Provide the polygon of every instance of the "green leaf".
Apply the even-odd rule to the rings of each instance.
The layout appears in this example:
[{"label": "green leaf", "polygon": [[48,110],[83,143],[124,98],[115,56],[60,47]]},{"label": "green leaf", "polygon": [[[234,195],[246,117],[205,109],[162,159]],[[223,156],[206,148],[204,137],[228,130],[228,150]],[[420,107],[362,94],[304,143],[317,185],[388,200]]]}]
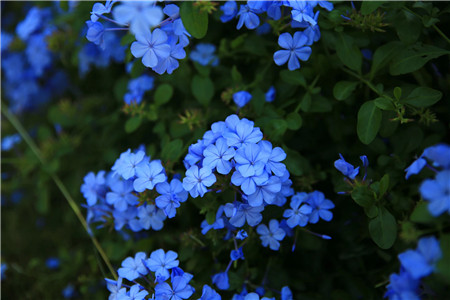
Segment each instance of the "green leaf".
[{"label": "green leaf", "polygon": [[382,114],[379,108],[376,106],[374,101],[368,101],[363,104],[358,112],[357,123],[357,133],[359,138],[361,142],[367,145],[372,142],[375,138],[380,128],[382,118]]},{"label": "green leaf", "polygon": [[439,101],[442,97],[442,92],[439,91],[431,88],[425,87],[419,87],[415,89],[404,99],[402,99],[401,103],[406,104],[408,104],[417,107],[428,107],[434,104]]},{"label": "green leaf", "polygon": [[299,71],[295,71],[283,70],[280,72],[280,76],[283,81],[289,84],[293,85],[297,85],[301,86],[306,87],[307,85],[304,75]]},{"label": "green leaf", "polygon": [[400,99],[402,95],[402,89],[399,87],[395,87],[393,91],[394,96],[397,100],[401,100]]},{"label": "green leaf", "polygon": [[310,93],[306,93],[303,97],[301,101],[300,107],[304,112],[308,112],[311,106],[312,98]]},{"label": "green leaf", "polygon": [[253,96],[251,101],[250,102],[254,109],[256,113],[256,114],[260,115],[263,113],[265,104],[266,103],[265,99],[265,95],[263,91],[261,89],[257,88],[251,92],[252,96]]},{"label": "green leaf", "polygon": [[173,88],[171,85],[167,84],[163,84],[159,86],[158,87],[155,92],[154,97],[155,104],[160,105],[167,103],[171,98],[173,95]]},{"label": "green leaf", "polygon": [[130,74],[130,75],[132,78],[136,78],[142,75],[142,74],[146,68],[141,61],[142,60],[136,60],[133,64]]},{"label": "green leaf", "polygon": [[410,12],[401,10],[397,15],[394,22],[394,26],[401,41],[406,44],[412,44],[416,42],[419,38],[421,34],[422,28],[422,23],[420,19]]},{"label": "green leaf", "polygon": [[128,133],[134,132],[134,131],[138,129],[142,122],[142,118],[141,120],[140,116],[134,116],[126,121],[125,126],[125,132]]},{"label": "green leaf", "polygon": [[395,219],[391,213],[385,208],[381,207],[378,212],[377,216],[369,222],[369,232],[372,239],[380,248],[385,249],[389,249],[394,243],[396,239],[397,235],[397,224]]},{"label": "green leaf", "polygon": [[369,208],[369,207],[373,206],[375,200],[373,194],[373,192],[369,190],[370,189],[366,186],[359,186],[355,188],[354,188],[351,194],[352,199],[360,206]]},{"label": "green leaf", "polygon": [[130,33],[129,33],[125,35],[121,38],[120,43],[121,46],[127,46],[136,40],[135,35],[134,35]]},{"label": "green leaf", "polygon": [[297,130],[301,128],[302,124],[302,117],[296,112],[292,112],[287,115],[286,120],[288,129],[293,130]]},{"label": "green leaf", "polygon": [[342,63],[351,69],[359,73],[361,72],[362,60],[362,55],[359,49],[354,42],[353,38],[346,34],[340,33],[338,38],[336,42],[336,48],[337,54]]},{"label": "green leaf", "polygon": [[371,219],[375,218],[378,214],[378,207],[375,205],[371,205],[373,206],[365,207],[364,206],[364,210],[367,217]]},{"label": "green leaf", "polygon": [[392,41],[376,49],[373,56],[372,64],[370,74],[370,79],[372,79],[377,72],[388,64],[393,58],[395,56],[405,47],[401,42],[397,41]]},{"label": "green leaf", "polygon": [[390,75],[399,75],[409,73],[417,70],[421,68],[426,63],[432,59],[439,57],[443,55],[450,54],[450,51],[429,45],[425,45],[421,46],[417,45],[412,46],[408,47],[397,54],[393,60],[393,62],[390,66]]},{"label": "green leaf", "polygon": [[437,262],[437,269],[438,273],[442,275],[445,279],[448,285],[450,282],[450,234],[443,234],[440,239],[440,247],[443,251],[443,255],[441,259]]},{"label": "green leaf", "polygon": [[284,162],[287,168],[290,173],[296,176],[301,176],[305,173],[307,173],[310,168],[308,160],[304,157],[297,151],[290,149],[284,145],[283,144],[283,149],[284,149],[287,155],[286,159]]},{"label": "green leaf", "polygon": [[362,1],[360,10],[362,15],[367,15],[373,12],[374,11],[384,3],[384,1]]},{"label": "green leaf", "polygon": [[182,155],[183,141],[180,139],[175,139],[164,145],[161,151],[161,158],[165,161],[176,161]]},{"label": "green leaf", "polygon": [[234,65],[231,70],[231,74],[232,80],[234,83],[238,83],[241,84],[243,79],[241,74],[235,65]]},{"label": "green leaf", "polygon": [[268,135],[272,136],[272,138],[277,139],[281,137],[284,134],[288,127],[287,121],[286,121],[283,119],[274,119],[269,123],[268,130]]},{"label": "green leaf", "polygon": [[395,110],[395,107],[391,100],[387,98],[383,97],[379,97],[374,100],[375,105],[379,108],[383,110]]},{"label": "green leaf", "polygon": [[432,223],[436,220],[435,219],[430,213],[428,209],[428,203],[423,201],[422,201],[417,204],[410,217],[410,221],[417,223],[422,223],[426,224],[428,223]]},{"label": "green leaf", "polygon": [[191,86],[192,92],[194,96],[198,101],[201,105],[207,106],[211,100],[214,95],[214,85],[212,81],[208,78],[195,75],[191,82]]},{"label": "green leaf", "polygon": [[340,81],[338,82],[337,82],[333,89],[333,93],[334,97],[338,100],[344,100],[348,98],[352,93],[354,91],[358,84],[358,82],[346,81]]},{"label": "green leaf", "polygon": [[385,174],[380,181],[379,188],[379,198],[383,197],[384,195],[387,191],[389,187],[389,180],[390,182],[389,174]]},{"label": "green leaf", "polygon": [[189,33],[195,38],[200,39],[206,35],[208,27],[208,14],[204,11],[200,11],[199,6],[195,6],[193,2],[186,1],[181,4],[180,9],[180,16],[184,26]]}]

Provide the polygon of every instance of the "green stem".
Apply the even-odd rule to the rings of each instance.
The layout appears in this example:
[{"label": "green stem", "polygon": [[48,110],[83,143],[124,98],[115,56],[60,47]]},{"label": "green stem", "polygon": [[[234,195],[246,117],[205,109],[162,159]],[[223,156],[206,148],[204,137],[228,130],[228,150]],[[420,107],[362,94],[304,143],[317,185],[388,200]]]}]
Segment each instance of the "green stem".
[{"label": "green stem", "polygon": [[[446,40],[446,42],[450,44],[450,40],[434,23],[432,26],[434,30]],[[408,8],[407,7],[403,7],[404,10],[412,14],[418,18],[423,22],[422,16],[421,16],[415,12]]]},{"label": "green stem", "polygon": [[[116,281],[118,277],[116,273],[103,249],[96,238],[93,236],[85,219],[79,208],[63,183],[60,179],[53,171],[47,170],[47,171],[67,201],[84,228],[88,234],[91,240],[113,276]],[[8,107],[2,102],[1,107],[2,112],[8,120],[14,127],[19,133],[23,139],[27,144],[38,159],[44,168],[48,164],[42,156],[39,149],[15,115],[10,112]]]}]

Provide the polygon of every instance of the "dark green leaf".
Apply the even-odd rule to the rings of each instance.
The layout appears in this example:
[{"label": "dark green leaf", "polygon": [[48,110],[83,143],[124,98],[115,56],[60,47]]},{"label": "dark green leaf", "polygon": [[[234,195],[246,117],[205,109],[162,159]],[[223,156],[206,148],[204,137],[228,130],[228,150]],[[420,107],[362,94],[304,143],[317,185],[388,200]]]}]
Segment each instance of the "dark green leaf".
[{"label": "dark green leaf", "polygon": [[390,66],[390,75],[399,75],[409,73],[415,71],[419,69],[426,63],[430,60],[450,53],[450,51],[429,45],[425,45],[421,46],[417,45],[413,45],[403,50],[394,57],[393,62]]},{"label": "dark green leaf", "polygon": [[140,116],[134,116],[126,121],[125,126],[125,132],[128,133],[134,132],[134,131],[138,129],[142,122],[142,118],[141,120]]},{"label": "dark green leaf", "polygon": [[387,191],[389,187],[389,180],[390,182],[389,174],[385,174],[380,181],[379,188],[379,198],[383,197],[384,195]]},{"label": "dark green leaf", "polygon": [[241,74],[235,65],[234,65],[231,70],[231,74],[233,82],[236,83],[241,84],[242,82],[242,76]]},{"label": "dark green leaf", "polygon": [[396,239],[397,235],[397,224],[395,219],[389,211],[385,207],[380,207],[377,216],[369,222],[369,232],[372,239],[380,248],[385,249],[389,249],[394,243]]},{"label": "dark green leaf", "polygon": [[361,3],[361,7],[360,12],[361,10],[362,15],[367,15],[373,12],[374,11],[384,3],[384,1],[362,1]]},{"label": "dark green leaf", "polygon": [[306,93],[303,97],[301,101],[300,107],[302,111],[307,112],[308,112],[311,106],[312,98],[310,93]]},{"label": "dark green leaf", "polygon": [[374,78],[373,77],[376,73],[377,72],[388,64],[393,58],[393,57],[397,55],[399,51],[401,51],[404,47],[402,43],[397,41],[392,41],[376,49],[373,56],[372,64],[370,74],[370,78]]},{"label": "dark green leaf", "polygon": [[344,100],[348,98],[352,93],[355,89],[358,84],[358,82],[346,81],[339,81],[334,87],[333,89],[333,93],[334,97],[338,100]]},{"label": "dark green leaf", "polygon": [[265,99],[265,95],[263,91],[261,89],[257,88],[251,92],[252,96],[251,102],[250,102],[254,109],[256,113],[256,114],[260,115],[263,113],[265,104],[266,103]]},{"label": "dark green leaf", "polygon": [[280,76],[283,81],[289,84],[293,85],[297,85],[301,86],[306,87],[306,81],[303,74],[299,71],[295,71],[283,70],[280,72]]},{"label": "dark green leaf", "polygon": [[282,147],[285,151],[287,155],[286,159],[284,162],[289,172],[295,176],[301,176],[305,173],[307,173],[310,167],[308,162],[305,157],[304,157],[297,151],[292,150],[285,146]]},{"label": "dark green leaf", "polygon": [[382,114],[378,107],[376,107],[374,101],[368,101],[362,105],[358,113],[357,128],[357,133],[359,138],[361,142],[367,145],[373,141],[377,134],[379,130],[381,123],[382,118]]},{"label": "dark green leaf", "polygon": [[200,11],[199,6],[195,6],[193,2],[186,1],[181,4],[180,9],[180,16],[184,26],[189,33],[194,37],[198,39],[202,38],[206,35],[208,27],[208,14],[204,11]]},{"label": "dark green leaf", "polygon": [[302,125],[302,120],[301,115],[296,112],[292,112],[287,115],[286,120],[288,129],[293,130],[298,130]]},{"label": "dark green leaf", "polygon": [[427,203],[423,201],[417,204],[410,217],[410,221],[417,223],[422,223],[426,224],[428,223],[432,223],[436,220],[435,219],[430,213],[428,209],[428,203]]},{"label": "dark green leaf", "polygon": [[402,99],[401,103],[408,104],[417,107],[428,107],[434,104],[439,101],[442,97],[442,92],[426,87],[419,87],[415,89],[404,99]]},{"label": "dark green leaf", "polygon": [[129,33],[125,35],[121,38],[120,44],[123,46],[127,46],[129,45],[136,40],[135,36],[133,34]]},{"label": "dark green leaf", "polygon": [[375,218],[378,214],[378,207],[375,205],[371,205],[373,206],[365,207],[364,206],[364,210],[367,217],[371,219]]},{"label": "dark green leaf", "polygon": [[363,207],[369,207],[373,206],[375,200],[374,197],[373,192],[369,190],[370,189],[366,186],[361,186],[354,188],[351,194],[352,199],[359,205]]},{"label": "dark green leaf", "polygon": [[356,45],[352,37],[343,33],[340,33],[338,38],[336,42],[336,48],[337,54],[342,63],[351,69],[357,72],[361,72],[362,60],[362,55],[359,49]]},{"label": "dark green leaf", "polygon": [[171,98],[173,94],[173,88],[171,85],[167,84],[161,84],[156,90],[154,96],[154,98],[155,104],[160,105],[167,103]]},{"label": "dark green leaf", "polygon": [[413,14],[407,11],[401,10],[395,19],[394,26],[401,41],[407,44],[412,44],[416,42],[419,38],[421,33],[422,27],[422,23],[420,19]]},{"label": "dark green leaf", "polygon": [[383,110],[395,110],[395,107],[391,100],[387,98],[381,97],[374,99],[374,101],[375,105],[379,108]]},{"label": "dark green leaf", "polygon": [[442,250],[442,257],[437,263],[437,269],[438,273],[442,275],[447,283],[447,285],[450,284],[450,234],[443,234],[440,239],[440,247]]},{"label": "dark green leaf", "polygon": [[165,161],[174,161],[178,159],[181,155],[183,155],[182,151],[183,145],[183,141],[180,139],[175,139],[164,145],[164,146],[161,151],[161,158]]},{"label": "dark green leaf", "polygon": [[212,81],[208,78],[195,75],[191,82],[191,86],[192,92],[194,96],[198,101],[200,103],[205,106],[207,106],[211,100],[214,95],[214,85]]},{"label": "dark green leaf", "polygon": [[401,97],[402,93],[402,89],[399,87],[395,87],[393,91],[394,96],[398,101]]}]

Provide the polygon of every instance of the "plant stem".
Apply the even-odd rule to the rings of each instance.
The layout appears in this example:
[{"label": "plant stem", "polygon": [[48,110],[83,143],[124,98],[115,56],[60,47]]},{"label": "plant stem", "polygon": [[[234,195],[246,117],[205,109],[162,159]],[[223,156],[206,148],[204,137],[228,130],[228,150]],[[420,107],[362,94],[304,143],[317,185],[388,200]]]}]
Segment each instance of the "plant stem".
[{"label": "plant stem", "polygon": [[[75,214],[88,234],[92,242],[107,266],[109,270],[113,276],[116,281],[118,277],[116,273],[109,260],[109,259],[101,246],[98,241],[93,235],[84,217],[79,208],[63,183],[57,175],[53,171],[47,170],[47,171],[67,201]],[[42,156],[38,148],[28,133],[22,125],[15,115],[10,112],[8,107],[2,102],[1,105],[1,110],[3,114],[14,127],[18,132],[27,144],[38,159],[44,168],[48,164]]]}]

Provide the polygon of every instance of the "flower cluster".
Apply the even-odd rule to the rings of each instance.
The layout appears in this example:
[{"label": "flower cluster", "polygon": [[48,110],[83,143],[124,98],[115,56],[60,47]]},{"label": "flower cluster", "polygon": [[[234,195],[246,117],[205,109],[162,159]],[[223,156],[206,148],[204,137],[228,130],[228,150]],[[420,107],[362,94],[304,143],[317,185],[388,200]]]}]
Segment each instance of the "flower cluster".
[{"label": "flower cluster", "polygon": [[[274,60],[277,65],[284,65],[287,61],[289,70],[294,70],[300,68],[299,60],[305,61],[309,59],[312,51],[310,47],[312,44],[320,39],[320,30],[318,24],[319,11],[314,12],[314,8],[318,5],[329,11],[333,10],[333,4],[327,1],[306,1],[293,0],[289,1],[247,1],[247,4],[240,5],[239,10],[236,1],[228,1],[220,8],[223,12],[221,19],[222,22],[227,22],[235,18],[239,18],[237,26],[237,29],[241,29],[244,25],[249,29],[259,29],[264,27],[268,23],[259,21],[261,16],[264,12],[267,16],[267,20],[279,20],[285,17],[289,18],[290,28],[301,28],[305,30],[297,31],[292,35],[288,33],[283,33],[279,36],[278,43],[283,50],[276,51],[274,54]],[[282,10],[282,6],[289,9]],[[282,15],[284,11],[286,16]]]},{"label": "flower cluster", "polygon": [[[95,3],[92,10],[90,20],[86,22],[88,27],[86,38],[93,43],[104,49],[108,49],[111,45],[106,44],[106,37],[114,32],[121,31],[130,31],[134,36],[136,41],[131,44],[131,53],[136,58],[142,58],[142,63],[147,67],[159,74],[167,73],[170,74],[179,66],[178,60],[185,58],[186,54],[184,49],[189,43],[190,34],[186,30],[179,15],[179,7],[175,4],[166,4],[164,8],[156,5],[156,1],[122,1],[120,4],[114,5],[116,1],[107,1],[105,4]],[[109,26],[113,25],[118,27],[107,27],[99,20],[104,20],[108,21]],[[112,13],[112,19],[103,15]]]},{"label": "flower cluster", "polygon": [[434,272],[436,264],[442,256],[442,254],[438,240],[434,236],[426,237],[420,239],[416,250],[408,250],[398,255],[401,265],[400,272],[391,274],[389,283],[385,297],[392,299],[419,299],[419,292],[420,280]]},{"label": "flower cluster", "polygon": [[112,218],[114,222],[114,227],[118,232],[125,226],[135,232],[145,229],[161,230],[163,226],[163,221],[167,218],[173,218],[176,214],[176,210],[182,202],[187,201],[187,193],[183,188],[181,182],[175,178],[168,182],[164,168],[159,160],[151,160],[142,149],[132,153],[130,149],[121,154],[108,174],[104,170],[95,174],[91,172],[86,175],[81,190],[87,201],[88,214],[87,218],[88,222],[106,222]]},{"label": "flower cluster", "polygon": [[[1,67],[3,71],[2,88],[6,97],[10,103],[10,109],[15,113],[21,113],[25,111],[34,110],[51,99],[62,95],[68,87],[68,81],[66,73],[56,67],[55,62],[57,55],[49,49],[49,41],[57,29],[52,24],[52,12],[51,8],[45,8],[31,7],[28,12],[26,17],[15,27],[15,35],[2,30],[1,35]],[[22,50],[20,45],[24,43],[24,49]]]},{"label": "flower cluster", "polygon": [[450,146],[445,144],[439,144],[425,149],[421,156],[410,165],[406,170],[406,180],[413,174],[417,174],[426,166],[436,173],[435,179],[428,179],[423,182],[420,187],[420,192],[423,198],[429,202],[428,208],[430,213],[436,217],[446,212],[450,215]]},{"label": "flower cluster", "polygon": [[203,43],[198,43],[194,48],[190,54],[189,58],[193,61],[194,61],[200,64],[200,65],[207,66],[207,65],[216,66],[220,63],[218,58],[214,53],[216,49],[216,48],[213,44]]}]

